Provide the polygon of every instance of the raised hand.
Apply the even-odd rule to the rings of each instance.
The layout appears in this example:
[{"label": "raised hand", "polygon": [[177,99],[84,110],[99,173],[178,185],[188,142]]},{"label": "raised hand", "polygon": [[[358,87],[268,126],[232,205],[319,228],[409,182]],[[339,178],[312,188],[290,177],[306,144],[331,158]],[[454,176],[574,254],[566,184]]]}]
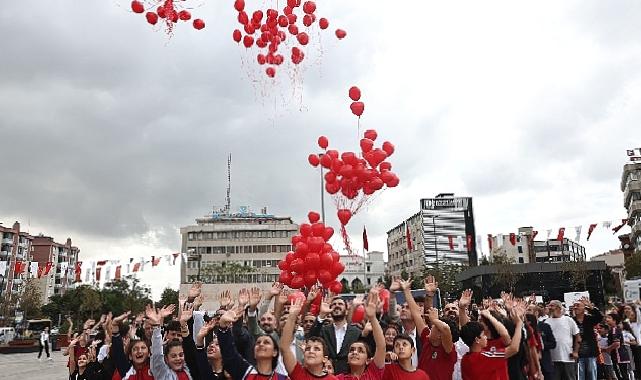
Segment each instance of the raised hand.
[{"label": "raised hand", "polygon": [[431,307],[427,310],[427,314],[430,321],[435,321],[439,319],[438,309]]},{"label": "raised hand", "polygon": [[462,308],[467,308],[470,306],[473,294],[473,290],[467,289],[463,291],[459,300],[459,308],[464,309]]},{"label": "raised hand", "polygon": [[403,280],[401,279],[399,280],[402,291],[411,290],[412,284],[412,280],[410,276],[407,280]]},{"label": "raised hand", "polygon": [[161,318],[161,321],[165,318],[173,314],[173,313],[176,309],[176,305],[172,304],[168,305],[166,305],[161,308],[158,312]]},{"label": "raised hand", "polygon": [[292,304],[290,305],[289,312],[290,316],[298,316],[302,310],[303,300],[302,298],[296,298]]},{"label": "raised hand", "polygon": [[358,294],[352,301],[352,306],[355,308],[360,305],[362,305],[365,303],[364,298],[364,294]]},{"label": "raised hand", "polygon": [[282,291],[284,287],[283,284],[282,284],[278,282],[274,282],[269,292],[270,296],[270,298],[273,297],[278,296]]},{"label": "raised hand", "polygon": [[204,295],[202,294],[195,298],[193,304],[193,308],[194,310],[198,310],[203,303],[204,301]]},{"label": "raised hand", "polygon": [[188,297],[189,299],[193,299],[197,297],[201,294],[202,288],[202,284],[199,280],[198,282],[193,283],[190,289],[189,288]]},{"label": "raised hand", "polygon": [[330,295],[327,295],[322,299],[319,310],[319,315],[325,316],[331,313],[331,309],[330,304],[331,299]]},{"label": "raised hand", "polygon": [[215,326],[217,320],[211,319],[202,326],[197,334],[197,342],[204,342],[205,337],[210,333]]},{"label": "raised hand", "polygon": [[150,304],[149,304],[147,305],[146,306],[145,313],[147,317],[147,318],[152,325],[160,325],[162,320],[162,318],[157,310]]},{"label": "raised hand", "polygon": [[178,320],[182,323],[186,323],[192,318],[193,314],[194,308],[193,304],[190,305],[188,304],[183,307],[183,308],[180,314],[180,319]]},{"label": "raised hand", "polygon": [[239,291],[237,299],[239,306],[245,307],[249,302],[249,297],[250,299],[249,291],[245,288],[243,288],[239,290]]},{"label": "raised hand", "polygon": [[231,295],[229,290],[224,290],[226,291],[221,292],[219,296],[220,309],[221,308],[226,309],[231,306],[230,305],[232,301]]},{"label": "raised hand", "polygon": [[219,326],[222,328],[226,328],[228,327],[236,321],[237,317],[236,311],[234,310],[227,310],[221,317],[219,321]]},{"label": "raised hand", "polygon": [[438,289],[438,283],[432,275],[428,275],[424,280],[424,287],[426,292],[434,294]]},{"label": "raised hand", "polygon": [[114,318],[113,317],[112,323],[115,325],[117,325],[121,323],[130,315],[131,311],[126,311],[126,312]]},{"label": "raised hand", "polygon": [[306,300],[306,302],[308,305],[312,303],[316,298],[318,294],[321,290],[317,285],[313,285],[315,286],[312,286],[308,293]]},{"label": "raised hand", "polygon": [[389,291],[393,292],[401,290],[401,277],[399,276],[392,276],[392,280],[389,289]]},{"label": "raised hand", "polygon": [[259,287],[252,287],[249,294],[249,303],[250,309],[255,310],[260,302],[262,298],[262,293]]},{"label": "raised hand", "polygon": [[369,293],[367,303],[365,310],[368,320],[372,321],[371,320],[376,318],[376,312],[378,308],[379,300],[379,292],[377,288],[372,288]]}]

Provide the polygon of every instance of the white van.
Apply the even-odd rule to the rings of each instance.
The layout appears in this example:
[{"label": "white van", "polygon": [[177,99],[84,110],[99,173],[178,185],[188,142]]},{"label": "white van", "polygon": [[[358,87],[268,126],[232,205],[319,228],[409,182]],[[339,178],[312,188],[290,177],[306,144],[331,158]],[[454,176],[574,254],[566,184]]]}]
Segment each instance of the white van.
[{"label": "white van", "polygon": [[8,344],[10,341],[14,340],[16,333],[14,328],[12,327],[0,327],[0,344]]}]

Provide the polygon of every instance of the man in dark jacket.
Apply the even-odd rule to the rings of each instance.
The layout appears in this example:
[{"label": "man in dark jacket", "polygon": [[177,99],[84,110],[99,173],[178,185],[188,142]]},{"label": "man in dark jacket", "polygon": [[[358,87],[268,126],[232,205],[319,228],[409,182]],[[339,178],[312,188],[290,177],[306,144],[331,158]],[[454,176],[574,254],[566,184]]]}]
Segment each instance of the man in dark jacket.
[{"label": "man in dark jacket", "polygon": [[597,380],[597,367],[598,345],[596,338],[595,327],[603,320],[603,316],[599,310],[593,306],[589,300],[583,298],[573,304],[574,317],[573,318],[579,328],[581,336],[581,344],[579,349],[578,370],[578,380]]},{"label": "man in dark jacket", "polygon": [[[347,359],[350,345],[358,340],[361,335],[361,330],[353,325],[349,325],[346,320],[347,310],[346,302],[341,297],[334,297],[329,304],[326,301],[321,303],[319,315],[314,326],[309,333],[307,337],[319,337],[323,338],[327,345],[329,359],[333,362],[335,374],[345,373],[349,373],[349,367],[347,363]],[[331,314],[333,323],[326,326],[322,324],[327,314]]]},{"label": "man in dark jacket", "polygon": [[551,358],[551,350],[556,348],[556,340],[553,334],[551,327],[542,320],[539,319],[540,315],[539,307],[533,304],[527,307],[527,313],[535,316],[540,321],[537,325],[543,344],[543,349],[540,362],[541,366],[541,369],[545,379],[554,379],[555,373],[554,365]]}]

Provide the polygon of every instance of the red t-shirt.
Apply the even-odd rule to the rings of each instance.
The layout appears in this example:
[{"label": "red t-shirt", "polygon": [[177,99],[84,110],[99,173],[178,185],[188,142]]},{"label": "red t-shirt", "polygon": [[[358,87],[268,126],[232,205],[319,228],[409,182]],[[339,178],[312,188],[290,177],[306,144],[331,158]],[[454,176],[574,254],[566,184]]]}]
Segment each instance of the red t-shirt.
[{"label": "red t-shirt", "polygon": [[419,369],[412,371],[408,371],[404,369],[397,363],[386,364],[382,379],[383,380],[430,380],[430,378],[423,370]]},{"label": "red t-shirt", "polygon": [[322,376],[318,376],[314,375],[301,366],[297,361],[294,370],[290,375],[290,380],[337,380],[336,376],[332,375],[326,374]]},{"label": "red t-shirt", "polygon": [[421,333],[421,340],[423,343],[421,354],[419,358],[417,367],[427,373],[432,380],[451,380],[453,375],[454,367],[457,361],[457,353],[453,344],[450,354],[444,350],[443,345],[435,347],[429,342],[430,329],[426,326]]},{"label": "red t-shirt", "polygon": [[[488,340],[487,346],[483,350],[483,352],[487,352],[491,354],[491,356],[501,355],[501,354],[505,357],[505,350],[507,346],[503,342],[502,338],[497,338],[495,339]],[[503,368],[499,373],[498,379],[503,380],[509,380],[509,375],[508,370],[507,357],[506,360],[503,360]]]},{"label": "red t-shirt", "polygon": [[367,365],[366,369],[360,377],[348,373],[346,374],[342,373],[335,376],[339,380],[381,380],[385,369],[385,365],[383,368],[379,368],[373,363],[375,362],[371,362]]},{"label": "red t-shirt", "polygon": [[508,379],[507,368],[507,359],[504,351],[498,351],[470,352],[463,356],[461,364],[462,380],[475,380],[479,379],[488,380],[501,380]]}]

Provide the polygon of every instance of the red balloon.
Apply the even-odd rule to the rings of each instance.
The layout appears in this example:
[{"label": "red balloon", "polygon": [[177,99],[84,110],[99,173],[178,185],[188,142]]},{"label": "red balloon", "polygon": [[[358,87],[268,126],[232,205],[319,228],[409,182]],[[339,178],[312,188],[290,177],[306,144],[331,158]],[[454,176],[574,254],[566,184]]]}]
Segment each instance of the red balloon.
[{"label": "red balloon", "polygon": [[326,183],[325,185],[325,189],[328,193],[332,195],[337,193],[340,189],[340,184],[337,180],[337,182],[331,183]]},{"label": "red balloon", "polygon": [[[311,224],[312,223],[316,223],[320,220],[320,216],[317,212],[313,211],[310,211],[308,214],[308,218]],[[312,224],[312,231],[314,230],[314,226]]]},{"label": "red balloon", "polygon": [[345,152],[341,154],[341,159],[342,159],[344,163],[352,165],[354,165],[358,163],[358,159],[355,153],[353,152]]},{"label": "red balloon", "polygon": [[326,149],[328,146],[328,138],[325,136],[320,136],[318,139],[318,144],[322,149]]},{"label": "red balloon", "polygon": [[287,0],[287,6],[291,8],[294,8],[299,6],[300,4],[300,0]]},{"label": "red balloon", "polygon": [[180,20],[187,21],[191,19],[191,13],[185,10],[181,10],[178,15]]},{"label": "red balloon", "polygon": [[391,188],[398,186],[399,182],[400,182],[399,178],[395,175],[394,174],[394,178],[387,183],[387,186]]},{"label": "red balloon", "polygon": [[330,226],[326,226],[324,231],[323,236],[324,240],[327,241],[332,237],[334,233],[334,229]]},{"label": "red balloon", "polygon": [[273,78],[275,75],[275,68],[271,67],[268,67],[266,70],[266,74],[271,78]]},{"label": "red balloon", "polygon": [[297,243],[295,249],[295,255],[301,257],[305,255],[308,251],[309,249],[308,245],[304,242],[300,241],[302,242]]},{"label": "red balloon", "polygon": [[297,18],[296,14],[290,14],[288,15],[287,16],[288,20],[290,25],[296,24]]},{"label": "red balloon", "polygon": [[255,29],[250,23],[244,25],[244,29],[247,34],[254,34],[255,30]]},{"label": "red balloon", "polygon": [[321,249],[321,253],[329,253],[333,251],[333,247],[328,243],[324,243],[322,248]]},{"label": "red balloon", "polygon": [[324,269],[322,269],[318,271],[318,280],[324,285],[332,281],[334,278],[330,272],[331,271]]},{"label": "red balloon", "polygon": [[[333,260],[331,253],[325,253],[321,255],[320,256],[320,263],[319,267],[329,271],[329,270],[332,266],[334,262],[334,258]],[[327,282],[322,280],[321,280],[321,282]]]},{"label": "red balloon", "polygon": [[304,281],[306,286],[309,287],[310,287],[316,284],[317,280],[317,276],[315,271],[313,270],[308,270],[304,275]]},{"label": "red balloon", "polygon": [[332,292],[336,294],[341,293],[343,289],[343,287],[342,283],[338,281],[335,281],[330,285],[329,290]]},{"label": "red balloon", "polygon": [[156,13],[152,12],[147,12],[146,15],[147,22],[152,25],[154,25],[156,24],[158,20],[158,16]]},{"label": "red balloon", "polygon": [[379,170],[383,171],[387,171],[391,170],[392,166],[390,162],[383,162],[379,164]]},{"label": "red balloon", "polygon": [[380,175],[380,179],[386,184],[387,184],[395,178],[395,174],[390,171],[383,171]]},{"label": "red balloon", "polygon": [[285,260],[280,260],[278,264],[278,268],[284,271],[288,271],[290,266],[288,262]]},{"label": "red balloon", "polygon": [[340,29],[336,29],[335,34],[338,39],[342,39],[346,36],[346,32],[344,30]]},{"label": "red balloon", "polygon": [[240,12],[239,13],[237,19],[240,24],[244,25],[248,23],[249,23],[249,18],[246,12],[242,11]]},{"label": "red balloon", "polygon": [[387,141],[385,141],[382,146],[382,150],[386,152],[387,154],[387,156],[391,156],[394,152],[395,148],[393,144]]},{"label": "red balloon", "polygon": [[308,249],[310,253],[308,253],[308,257],[312,252],[319,252],[323,246],[324,242],[323,238],[321,237],[309,237],[307,245],[308,245]]},{"label": "red balloon", "polygon": [[330,171],[326,173],[325,173],[324,177],[326,182],[330,183],[334,183],[336,180],[336,174]]},{"label": "red balloon", "polygon": [[205,22],[201,19],[194,19],[193,23],[193,27],[198,30],[202,30],[205,26]]},{"label": "red balloon", "polygon": [[302,223],[299,228],[300,232],[303,237],[308,237],[312,234],[311,225],[306,223]]},{"label": "red balloon", "polygon": [[319,237],[323,237],[323,235],[325,231],[325,225],[322,223],[313,223],[312,226],[312,232],[314,236]]},{"label": "red balloon", "polygon": [[279,277],[279,282],[289,286],[291,284],[292,278],[292,274],[287,271],[281,271]]},{"label": "red balloon", "polygon": [[288,295],[288,302],[291,304],[293,304],[296,300],[301,299],[304,301],[306,298],[305,294],[303,292],[299,291],[298,292],[294,292]]},{"label": "red balloon", "polygon": [[234,8],[239,12],[243,11],[245,7],[245,1],[243,0],[236,0],[234,4]]},{"label": "red balloon", "polygon": [[308,36],[305,32],[301,32],[296,36],[299,43],[304,46],[305,45],[307,45],[309,41],[309,37]]},{"label": "red balloon", "polygon": [[287,253],[284,260],[290,265],[291,265],[291,262],[295,259],[295,255],[294,252],[291,251]]},{"label": "red balloon", "polygon": [[340,159],[336,159],[332,162],[331,166],[331,170],[336,173],[338,174],[340,171],[343,165],[343,161]]},{"label": "red balloon", "polygon": [[306,15],[303,16],[303,25],[307,27],[309,27],[312,25],[313,21],[313,19],[311,15],[306,14]]},{"label": "red balloon", "polygon": [[342,225],[344,225],[348,224],[348,223],[351,218],[352,214],[350,210],[346,209],[340,209],[337,211],[337,215]]},{"label": "red balloon", "polygon": [[144,5],[139,1],[135,0],[131,2],[131,8],[134,13],[143,13],[144,11]]},{"label": "red balloon", "polygon": [[286,15],[280,15],[277,20],[278,20],[278,25],[281,27],[286,27],[290,24],[289,23],[288,19]]},{"label": "red balloon", "polygon": [[341,274],[344,271],[345,267],[343,263],[339,261],[333,263],[331,268],[330,271],[333,274],[331,275],[337,276]]},{"label": "red balloon", "polygon": [[[302,259],[298,258],[294,259],[290,265],[290,269],[294,272],[299,274],[305,271],[305,263]],[[334,267],[331,268],[334,269]]]},{"label": "red balloon", "polygon": [[293,35],[297,35],[298,33],[298,27],[296,25],[292,24],[288,26],[288,29],[289,33]]},{"label": "red balloon", "polygon": [[[312,166],[316,167],[319,165],[320,161],[319,157],[315,154],[310,154],[308,157],[308,161]],[[261,54],[259,54],[259,56],[260,58]],[[259,59],[259,63],[260,63],[260,59]]]},{"label": "red balloon", "polygon": [[166,12],[164,6],[160,6],[157,8],[157,12],[156,12],[160,18],[165,18],[166,16]]},{"label": "red balloon", "polygon": [[358,323],[362,322],[365,316],[365,307],[362,305],[358,305],[353,312],[352,317],[352,323]]},{"label": "red balloon", "polygon": [[316,5],[314,1],[306,1],[303,5],[303,9],[304,13],[309,14],[313,13],[316,9]]},{"label": "red balloon", "polygon": [[360,140],[360,146],[361,148],[363,153],[366,153],[372,150],[374,143],[372,140],[365,138],[364,138]]},{"label": "red balloon", "polygon": [[253,37],[249,35],[245,35],[243,39],[243,43],[246,48],[248,48],[252,46],[254,42],[254,38]]},{"label": "red balloon", "polygon": [[257,10],[253,12],[252,16],[252,20],[255,21],[259,22],[262,20],[263,16],[263,12],[261,10]]},{"label": "red balloon", "polygon": [[299,275],[295,275],[291,280],[290,285],[291,288],[296,289],[300,289],[300,288],[304,287],[305,283],[304,282],[303,276]]},{"label": "red balloon", "polygon": [[383,300],[383,309],[386,313],[389,309],[389,304],[390,294],[389,290],[385,289],[381,289],[381,290],[379,293],[379,297],[382,302]]},{"label": "red balloon", "polygon": [[341,168],[339,174],[340,175],[344,177],[351,177],[352,171],[353,170],[352,166],[348,164],[344,164]]},{"label": "red balloon", "polygon": [[331,251],[330,254],[332,256],[333,262],[337,262],[340,261],[340,255],[335,251]]},{"label": "red balloon", "polygon": [[315,270],[319,267],[320,263],[320,257],[317,253],[311,252],[306,255],[305,260],[306,266],[308,269]]},{"label": "red balloon", "polygon": [[264,65],[266,62],[266,56],[261,53],[260,52],[257,56],[257,61],[260,65]]},{"label": "red balloon", "polygon": [[361,96],[361,92],[359,88],[356,86],[352,86],[349,90],[349,97],[354,101],[359,101]]},{"label": "red balloon", "polygon": [[366,130],[364,133],[364,137],[369,139],[373,141],[375,141],[377,137],[377,134],[376,130],[370,129],[371,130]]},{"label": "red balloon", "polygon": [[332,163],[332,157],[328,154],[324,154],[320,159],[320,164],[324,167],[328,169],[331,167]]},{"label": "red balloon", "polygon": [[350,108],[353,114],[359,117],[361,116],[364,110],[364,106],[365,107],[363,102],[357,101],[359,102],[352,102],[350,106]]},{"label": "red balloon", "polygon": [[286,15],[292,14],[292,10],[293,11],[291,7],[287,6],[286,5],[283,9],[283,13]]},{"label": "red balloon", "polygon": [[323,30],[328,28],[329,24],[328,20],[325,18],[320,18],[319,21],[319,25],[322,30],[323,28]]}]

